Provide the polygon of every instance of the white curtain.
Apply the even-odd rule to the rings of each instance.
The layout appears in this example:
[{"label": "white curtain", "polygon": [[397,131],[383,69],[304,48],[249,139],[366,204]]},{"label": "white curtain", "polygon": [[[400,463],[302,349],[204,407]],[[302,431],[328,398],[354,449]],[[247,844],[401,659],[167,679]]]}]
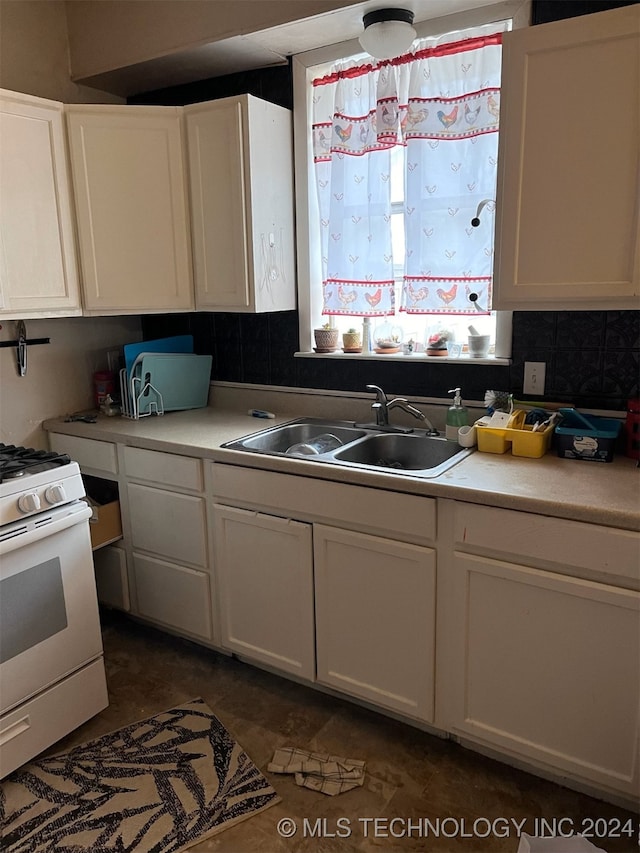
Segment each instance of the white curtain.
[{"label": "white curtain", "polygon": [[[405,272],[400,309],[409,313],[475,313],[489,310],[493,247],[493,216],[497,158],[501,41],[502,24],[417,42],[411,54],[379,65],[338,64],[329,76],[313,81],[313,146],[320,221],[323,275],[323,314],[369,316],[395,313],[390,189],[391,149],[398,144],[406,147],[405,204]],[[488,199],[479,229],[470,225],[479,203]]]},{"label": "white curtain", "polygon": [[390,221],[390,150],[397,141],[397,120],[389,127],[377,115],[378,87],[386,85],[392,69],[366,71],[351,77],[347,66],[330,80],[314,87],[313,143],[320,218],[323,273],[323,314],[373,316],[394,313],[394,284]]},{"label": "white curtain", "polygon": [[[405,238],[407,247],[401,309],[410,313],[476,313],[491,309],[491,293],[498,143],[501,59],[501,35],[492,24],[464,34],[466,38],[444,44],[431,40],[421,43],[417,50],[424,56],[401,69],[409,72],[406,101],[407,111],[404,120],[404,139],[406,143],[405,210]],[[470,225],[480,203],[488,199],[476,228]]]}]

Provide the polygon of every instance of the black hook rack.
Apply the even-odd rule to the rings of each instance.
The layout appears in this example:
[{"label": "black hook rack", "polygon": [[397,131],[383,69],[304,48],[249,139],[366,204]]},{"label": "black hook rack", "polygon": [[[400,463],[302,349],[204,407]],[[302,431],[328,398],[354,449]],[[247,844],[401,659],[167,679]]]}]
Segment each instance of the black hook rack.
[{"label": "black hook rack", "polygon": [[17,347],[19,343],[23,343],[30,346],[33,345],[41,345],[50,343],[50,337],[45,338],[25,339],[21,341],[17,339],[9,341],[0,341],[0,348]]},{"label": "black hook rack", "polygon": [[27,339],[26,332],[26,327],[23,320],[17,320],[17,339],[10,341],[0,342],[0,347],[16,347],[16,358],[19,377],[25,377],[27,370],[27,350],[29,345],[49,344],[51,338]]}]

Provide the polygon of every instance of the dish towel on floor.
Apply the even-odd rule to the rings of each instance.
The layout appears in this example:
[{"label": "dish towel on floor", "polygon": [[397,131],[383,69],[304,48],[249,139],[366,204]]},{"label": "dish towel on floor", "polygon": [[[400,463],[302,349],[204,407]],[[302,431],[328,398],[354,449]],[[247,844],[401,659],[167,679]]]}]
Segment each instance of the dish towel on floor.
[{"label": "dish towel on floor", "polygon": [[275,773],[294,774],[296,784],[332,796],[363,785],[365,772],[365,762],[326,754],[305,751],[291,747],[284,747],[276,750],[267,770]]}]

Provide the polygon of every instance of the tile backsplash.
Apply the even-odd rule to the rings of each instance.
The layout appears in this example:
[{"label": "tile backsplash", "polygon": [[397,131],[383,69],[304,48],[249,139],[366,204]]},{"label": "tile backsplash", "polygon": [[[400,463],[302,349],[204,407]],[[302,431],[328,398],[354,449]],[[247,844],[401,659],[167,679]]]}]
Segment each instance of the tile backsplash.
[{"label": "tile backsplash", "polygon": [[639,396],[640,358],[640,311],[513,312],[512,362],[509,366],[480,364],[467,366],[461,376],[460,365],[454,362],[433,364],[426,356],[417,356],[410,362],[346,359],[294,358],[293,353],[299,348],[297,311],[261,315],[222,313],[205,313],[149,316],[142,319],[145,339],[185,333],[193,333],[197,352],[213,355],[212,379],[245,383],[345,391],[363,391],[366,384],[377,383],[393,394],[447,398],[450,387],[461,384],[465,399],[482,400],[487,389],[511,390],[517,398],[523,394],[524,361],[541,361],[547,363],[545,399],[570,403],[586,408],[625,410],[627,398]]}]

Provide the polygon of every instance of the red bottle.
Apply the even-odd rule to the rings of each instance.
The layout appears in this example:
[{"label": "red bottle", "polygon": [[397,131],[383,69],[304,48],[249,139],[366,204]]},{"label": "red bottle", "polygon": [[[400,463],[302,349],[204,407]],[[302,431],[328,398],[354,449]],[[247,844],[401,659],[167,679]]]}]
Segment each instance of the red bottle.
[{"label": "red bottle", "polygon": [[635,459],[640,459],[640,397],[633,399],[629,399],[627,405],[627,414],[625,427],[626,439],[626,455]]},{"label": "red bottle", "polygon": [[93,377],[94,385],[95,404],[99,408],[104,401],[107,395],[113,395],[115,389],[114,374],[109,371],[99,371],[94,373]]}]

